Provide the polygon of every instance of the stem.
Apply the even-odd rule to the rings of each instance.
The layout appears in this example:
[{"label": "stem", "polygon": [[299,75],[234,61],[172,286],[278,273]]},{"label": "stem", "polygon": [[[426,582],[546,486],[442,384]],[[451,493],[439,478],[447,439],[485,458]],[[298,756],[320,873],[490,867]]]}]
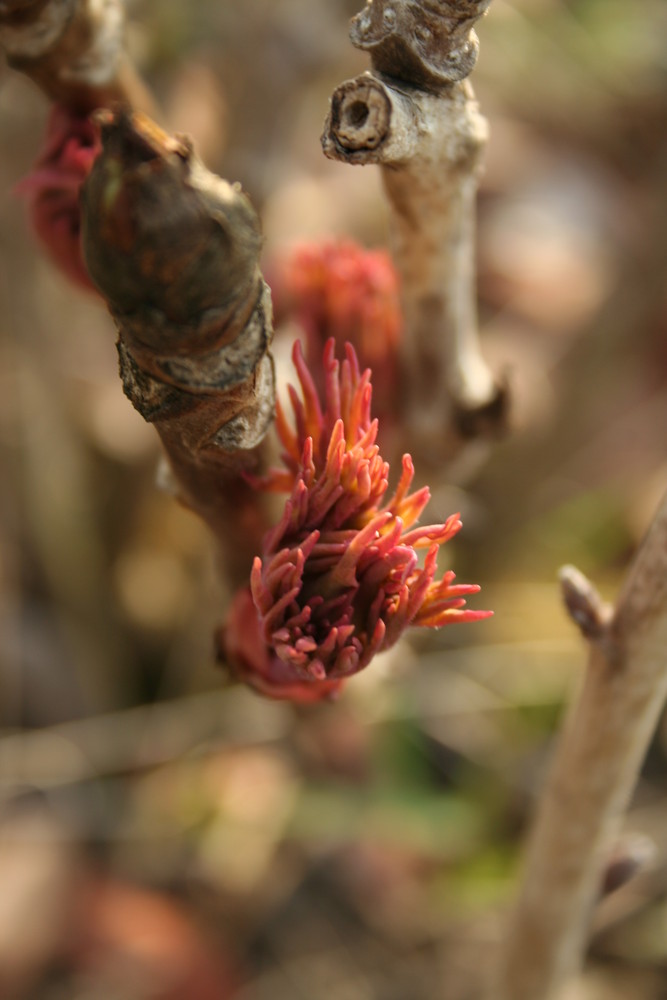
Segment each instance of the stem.
[{"label": "stem", "polygon": [[124,8],[120,0],[0,0],[0,48],[4,49],[10,66],[27,74],[53,100],[83,114],[115,102],[151,110],[153,103],[146,89],[137,76],[124,50]]},{"label": "stem", "polygon": [[207,171],[185,138],[172,138],[139,113],[99,113],[103,147],[82,192],[83,244],[88,271],[107,301],[118,328],[121,376],[126,394],[145,419],[154,423],[165,448],[181,499],[207,521],[225,548],[231,579],[245,579],[262,530],[255,492],[239,474],[258,466],[262,440],[274,415],[274,372],[268,348],[272,335],[270,294],[258,266],[261,238],[257,216],[241,190]]},{"label": "stem", "polygon": [[325,155],[353,164],[379,163],[390,208],[392,248],[401,280],[406,330],[403,353],[406,388],[405,413],[408,429],[426,451],[439,446],[444,422],[452,424],[459,435],[471,437],[496,431],[505,424],[507,391],[496,382],[482,355],[477,331],[474,229],[476,189],[488,129],[468,82],[463,80],[474,64],[478,46],[472,27],[491,1],[420,5],[421,12],[405,0],[369,0],[366,9],[353,20],[351,34],[355,46],[370,49],[374,71],[341,84],[333,94],[322,140]]},{"label": "stem", "polygon": [[667,694],[667,500],[666,496],[647,536],[636,557],[614,612],[602,605],[589,583],[569,568],[562,572],[567,606],[590,643],[590,656],[583,689],[560,743],[546,789],[542,795],[526,863],[521,893],[503,950],[498,980],[489,991],[491,1000],[547,1000],[581,965],[593,910],[622,813],[628,801]]}]

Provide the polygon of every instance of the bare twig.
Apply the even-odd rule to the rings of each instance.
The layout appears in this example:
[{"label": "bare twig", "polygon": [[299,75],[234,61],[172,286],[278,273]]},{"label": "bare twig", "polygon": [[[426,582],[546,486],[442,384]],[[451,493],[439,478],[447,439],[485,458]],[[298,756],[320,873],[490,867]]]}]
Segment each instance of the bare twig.
[{"label": "bare twig", "polygon": [[583,689],[564,733],[540,805],[523,878],[523,885],[503,952],[499,976],[488,994],[494,1000],[547,1000],[580,967],[593,908],[602,888],[604,870],[610,855],[621,812],[625,808],[667,694],[667,496],[633,564],[613,614],[608,612],[586,580],[569,569],[564,572],[565,603],[590,643],[590,657]]},{"label": "bare twig", "polygon": [[206,692],[64,723],[52,727],[0,734],[0,799],[15,792],[17,783],[48,788],[156,767],[194,752],[215,752],[222,746],[248,746],[273,742],[284,738],[292,718],[285,706],[263,700],[246,698],[241,690],[223,689]]},{"label": "bare twig", "polygon": [[188,139],[170,137],[142,115],[100,113],[103,148],[83,189],[83,243],[88,271],[107,301],[118,327],[120,363],[125,392],[141,415],[156,426],[166,450],[182,499],[207,521],[225,547],[232,578],[245,578],[261,532],[254,494],[238,473],[257,467],[261,442],[274,415],[274,373],[268,348],[272,335],[270,294],[258,266],[261,238],[257,215],[241,191],[208,171],[196,157]]},{"label": "bare twig", "polygon": [[406,328],[404,352],[407,429],[426,451],[442,451],[443,429],[447,423],[464,436],[475,436],[502,428],[506,418],[507,391],[496,382],[481,354],[477,329],[474,251],[474,226],[477,179],[488,130],[466,78],[476,60],[477,42],[472,26],[488,7],[491,0],[451,0],[445,3],[369,0],[366,7],[352,22],[351,37],[354,44],[371,52],[373,71],[344,83],[334,92],[322,139],[325,155],[353,164],[379,163],[390,206],[393,251],[401,279]]},{"label": "bare twig", "polygon": [[118,101],[150,112],[152,101],[129,61],[123,44],[124,26],[124,8],[120,0],[0,0],[0,48],[4,49],[10,66],[29,75],[51,99],[83,114]]}]

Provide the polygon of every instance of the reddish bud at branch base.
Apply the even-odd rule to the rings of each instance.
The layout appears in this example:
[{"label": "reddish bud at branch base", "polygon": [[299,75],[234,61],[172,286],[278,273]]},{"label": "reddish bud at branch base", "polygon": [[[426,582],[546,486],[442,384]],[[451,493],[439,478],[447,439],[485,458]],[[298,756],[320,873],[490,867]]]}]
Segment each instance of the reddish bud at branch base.
[{"label": "reddish bud at branch base", "polygon": [[341,351],[347,341],[351,343],[361,363],[372,367],[374,382],[374,409],[381,417],[384,430],[386,417],[396,413],[398,350],[403,324],[400,302],[398,277],[391,258],[387,251],[366,249],[349,240],[328,241],[298,244],[276,267],[272,287],[277,324],[287,317],[293,317],[305,333],[306,359],[319,392],[323,390],[320,361],[325,342],[331,337]]},{"label": "reddish bud at branch base", "polygon": [[290,387],[295,426],[292,430],[280,405],[276,417],[285,468],[269,474],[262,484],[269,489],[290,491],[281,520],[265,537],[262,555],[254,560],[250,588],[237,595],[222,637],[223,651],[238,676],[268,696],[312,702],[336,693],[347,678],[365,668],[376,653],[390,648],[410,625],[436,628],[457,621],[472,621],[490,616],[490,611],[465,610],[465,597],[480,590],[477,585],[455,584],[451,570],[436,580],[438,551],[462,527],[457,513],[443,523],[414,527],[430,498],[428,487],[409,493],[414,471],[410,455],[405,455],[397,490],[387,499],[389,466],[381,457],[376,442],[378,424],[370,416],[371,393],[370,370],[360,372],[354,349],[347,345],[345,361],[337,362],[332,339],[324,351],[325,391],[321,401],[297,343],[293,355],[302,394]]},{"label": "reddish bud at branch base", "polygon": [[56,104],[49,117],[45,145],[36,162],[33,170],[14,190],[27,198],[32,227],[54,264],[74,283],[89,290],[95,290],[83,261],[81,245],[81,215],[79,203],[80,190],[101,148],[98,128],[87,116],[78,115]]}]

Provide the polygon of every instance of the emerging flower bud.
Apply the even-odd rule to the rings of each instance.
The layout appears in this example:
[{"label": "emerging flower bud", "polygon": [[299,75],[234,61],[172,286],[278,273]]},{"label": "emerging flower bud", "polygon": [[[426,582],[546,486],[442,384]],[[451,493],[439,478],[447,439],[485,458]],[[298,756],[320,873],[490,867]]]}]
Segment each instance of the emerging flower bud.
[{"label": "emerging flower bud", "polygon": [[[361,374],[354,349],[347,345],[345,361],[338,364],[332,339],[324,351],[325,390],[322,404],[297,343],[293,355],[301,387],[302,399],[289,387],[296,428],[291,429],[279,405],[276,424],[284,450],[285,471],[271,472],[264,481],[266,488],[291,491],[280,522],[265,536],[262,556],[255,559],[249,589],[236,597],[223,638],[224,650],[239,676],[271,697],[313,701],[336,692],[344,680],[367,666],[375,654],[394,645],[408,626],[438,627],[456,621],[471,621],[487,617],[492,612],[464,610],[466,595],[479,591],[478,585],[456,585],[451,570],[436,581],[438,549],[462,527],[457,513],[443,523],[413,528],[430,498],[428,487],[409,493],[414,471],[410,455],[405,455],[397,490],[387,499],[389,468],[376,447],[377,421],[370,418],[371,389],[369,369]],[[420,565],[419,551],[426,553]]]},{"label": "emerging flower bud", "polygon": [[294,316],[305,335],[307,362],[319,391],[323,391],[320,361],[326,340],[333,338],[339,350],[347,342],[351,343],[361,363],[372,368],[374,380],[374,409],[384,429],[386,416],[396,412],[398,349],[402,326],[398,279],[390,254],[381,250],[366,250],[350,240],[305,243],[297,246],[276,271],[274,290],[274,305],[278,322],[284,316]]}]

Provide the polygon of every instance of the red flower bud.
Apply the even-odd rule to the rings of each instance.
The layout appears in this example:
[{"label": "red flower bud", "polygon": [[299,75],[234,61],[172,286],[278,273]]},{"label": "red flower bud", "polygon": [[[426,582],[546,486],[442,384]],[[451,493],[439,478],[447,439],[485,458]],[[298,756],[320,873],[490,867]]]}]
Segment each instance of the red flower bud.
[{"label": "red flower bud", "polygon": [[366,249],[349,240],[301,244],[277,267],[273,286],[276,323],[284,316],[293,316],[305,333],[306,359],[319,390],[324,389],[319,376],[322,351],[327,340],[332,337],[340,350],[347,341],[353,346],[362,364],[370,366],[373,372],[375,393],[375,410],[384,425],[386,415],[396,412],[398,348],[402,327],[398,277],[391,258],[387,251]]},{"label": "red flower bud", "polygon": [[[354,348],[347,344],[345,360],[339,365],[330,339],[324,353],[325,391],[321,402],[297,343],[293,355],[301,387],[301,399],[292,387],[290,393],[296,426],[291,429],[279,405],[277,419],[286,470],[270,473],[262,483],[268,488],[291,490],[280,522],[265,535],[262,556],[255,559],[249,589],[235,600],[223,639],[225,652],[240,677],[270,696],[303,701],[330,696],[343,680],[365,668],[376,653],[390,648],[410,625],[437,627],[456,621],[471,621],[487,617],[492,612],[464,610],[466,596],[479,590],[477,585],[456,585],[451,570],[436,581],[438,550],[462,527],[457,513],[443,523],[414,528],[430,497],[428,487],[409,493],[414,471],[409,454],[404,456],[401,478],[393,495],[387,500],[389,466],[380,455],[376,441],[378,424],[370,418],[370,371],[360,372]],[[423,548],[426,557],[420,565],[419,553]]]},{"label": "red flower bud", "polygon": [[54,105],[48,122],[46,141],[31,173],[16,186],[15,191],[27,197],[32,227],[55,265],[75,283],[89,290],[95,290],[84,264],[81,249],[81,216],[79,204],[79,192],[101,148],[98,130],[89,117],[78,115],[59,105]]}]

